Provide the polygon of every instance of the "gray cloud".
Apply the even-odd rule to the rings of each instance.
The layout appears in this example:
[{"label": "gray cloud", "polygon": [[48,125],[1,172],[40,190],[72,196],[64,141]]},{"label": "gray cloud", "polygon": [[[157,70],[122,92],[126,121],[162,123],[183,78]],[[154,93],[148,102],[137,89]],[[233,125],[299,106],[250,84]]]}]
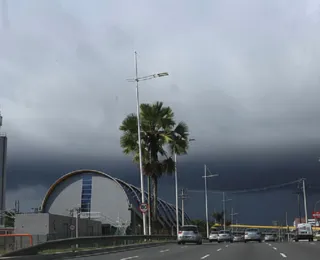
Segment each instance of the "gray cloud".
[{"label": "gray cloud", "polygon": [[160,71],[169,71],[170,77],[147,82],[141,85],[141,102],[161,100],[174,108],[178,119],[187,121],[198,143],[192,148],[197,152],[207,152],[213,149],[237,149],[245,146],[249,149],[266,149],[272,145],[285,146],[290,143],[307,141],[318,142],[320,105],[318,101],[319,91],[319,79],[318,72],[320,51],[319,36],[319,10],[316,1],[241,1],[205,1],[196,4],[191,1],[164,1],[160,3],[151,1],[94,1],[89,3],[70,1],[28,1],[28,4],[18,0],[9,2],[10,28],[2,32],[0,47],[1,63],[0,75],[2,80],[0,101],[5,119],[4,129],[8,132],[13,150],[18,150],[22,139],[26,145],[34,144],[49,150],[73,154],[120,155],[118,126],[125,115],[135,110],[134,87],[124,80],[133,75],[133,49],[139,50],[141,76]]}]

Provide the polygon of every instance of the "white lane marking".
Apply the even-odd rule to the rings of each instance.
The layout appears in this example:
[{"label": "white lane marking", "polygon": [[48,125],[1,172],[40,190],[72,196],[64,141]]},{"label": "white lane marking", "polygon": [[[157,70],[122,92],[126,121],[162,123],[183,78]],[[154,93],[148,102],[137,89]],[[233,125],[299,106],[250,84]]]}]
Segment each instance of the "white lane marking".
[{"label": "white lane marking", "polygon": [[183,246],[180,248],[186,248],[188,246]]},{"label": "white lane marking", "polygon": [[131,256],[133,257],[129,257],[120,259],[121,260],[127,260],[137,258],[140,256]]},{"label": "white lane marking", "polygon": [[166,250],[161,250],[160,253],[168,252],[170,250],[168,249],[164,249]]},{"label": "white lane marking", "polygon": [[315,243],[313,242],[309,244],[315,245]]},{"label": "white lane marking", "polygon": [[227,248],[229,245],[224,246]]},{"label": "white lane marking", "polygon": [[206,255],[200,258],[203,259],[204,259],[210,256],[208,253],[207,255]]},{"label": "white lane marking", "polygon": [[218,249],[217,250],[217,251],[221,251],[223,249],[220,248]]},{"label": "white lane marking", "polygon": [[277,250],[277,248],[275,247],[272,248],[275,250]]},{"label": "white lane marking", "polygon": [[284,253],[280,253],[281,256],[285,258],[287,257]]}]

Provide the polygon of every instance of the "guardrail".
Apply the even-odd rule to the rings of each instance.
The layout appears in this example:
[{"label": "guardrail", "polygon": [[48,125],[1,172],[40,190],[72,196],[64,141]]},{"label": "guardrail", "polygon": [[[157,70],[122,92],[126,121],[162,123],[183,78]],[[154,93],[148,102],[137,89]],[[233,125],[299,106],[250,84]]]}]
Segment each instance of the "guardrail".
[{"label": "guardrail", "polygon": [[124,236],[110,236],[88,237],[84,237],[63,239],[50,241],[36,245],[14,251],[3,254],[2,257],[25,256],[32,256],[42,254],[42,255],[67,253],[81,251],[83,252],[93,250],[101,249],[101,251],[110,249],[114,249],[115,247],[120,246],[141,245],[142,248],[145,245],[152,245],[152,243],[161,242],[168,242],[176,240],[176,236],[158,235],[145,236],[131,235]]}]

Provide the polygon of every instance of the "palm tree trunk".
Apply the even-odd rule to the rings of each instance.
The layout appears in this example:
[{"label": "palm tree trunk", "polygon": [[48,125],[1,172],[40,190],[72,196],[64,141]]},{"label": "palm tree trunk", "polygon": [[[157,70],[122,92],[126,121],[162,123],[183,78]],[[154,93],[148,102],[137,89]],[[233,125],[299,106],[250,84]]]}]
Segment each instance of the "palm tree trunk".
[{"label": "palm tree trunk", "polygon": [[155,223],[157,220],[157,206],[158,190],[158,182],[157,177],[153,175],[152,178],[152,191],[153,195],[152,212],[152,218]]},{"label": "palm tree trunk", "polygon": [[148,213],[148,225],[149,233],[151,236],[150,232],[150,228],[152,231],[152,224],[151,215],[152,217],[151,210],[151,178],[150,176],[146,177],[148,178],[148,204],[149,208]]}]

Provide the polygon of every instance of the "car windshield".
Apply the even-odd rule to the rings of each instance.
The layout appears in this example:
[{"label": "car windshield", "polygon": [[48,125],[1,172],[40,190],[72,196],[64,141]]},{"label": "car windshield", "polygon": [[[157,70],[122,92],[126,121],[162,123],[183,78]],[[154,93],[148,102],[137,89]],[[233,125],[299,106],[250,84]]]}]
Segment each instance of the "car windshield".
[{"label": "car windshield", "polygon": [[218,232],[216,231],[211,231],[210,235],[211,234],[218,234]]},{"label": "car windshield", "polygon": [[219,234],[230,234],[230,232],[228,231],[220,231]]},{"label": "car windshield", "polygon": [[198,231],[197,227],[193,226],[183,226],[182,228],[181,226],[181,231],[190,231],[197,232]]}]

